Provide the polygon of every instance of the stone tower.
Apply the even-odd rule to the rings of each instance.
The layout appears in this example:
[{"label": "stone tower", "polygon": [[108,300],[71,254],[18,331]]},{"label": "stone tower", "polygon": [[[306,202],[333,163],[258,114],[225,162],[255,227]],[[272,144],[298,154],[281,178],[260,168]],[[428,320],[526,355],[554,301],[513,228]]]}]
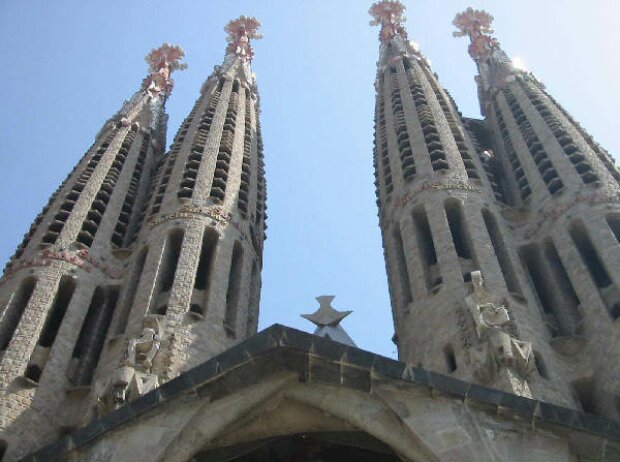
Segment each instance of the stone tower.
[{"label": "stone tower", "polygon": [[179,63],[184,54],[180,48],[165,44],[146,56],[149,72],[140,89],[100,130],[92,146],[52,196],[33,224],[5,269],[0,286],[0,439],[10,456],[57,436],[66,422],[59,417],[63,403],[72,399],[67,390],[90,384],[116,307],[122,284],[128,247],[141,226],[141,212],[148,198],[151,173],[163,154],[167,121],[164,106],[172,88],[171,71],[185,67]]},{"label": "stone tower", "polygon": [[494,40],[484,34],[489,31],[485,13],[468,11],[454,20],[460,35],[471,35],[474,44],[469,48],[481,72],[477,80],[485,121],[463,118],[416,45],[408,40],[402,23],[404,7],[399,1],[385,0],[371,6],[372,25],[380,25],[380,53],[376,83],[375,143],[374,158],[379,214],[400,360],[525,396],[617,416],[617,405],[612,403],[618,395],[618,336],[613,323],[618,314],[615,277],[620,277],[618,262],[620,221],[612,212],[617,205],[618,174],[609,157],[552,99],[531,74],[515,69]]},{"label": "stone tower", "polygon": [[265,184],[257,89],[250,66],[253,53],[249,40],[260,38],[257,19],[242,16],[225,26],[229,42],[223,64],[216,68],[203,85],[194,107],[182,124],[167,155],[163,157],[151,186],[151,198],[144,211],[145,223],[136,240],[113,324],[113,331],[99,365],[91,395],[100,414],[107,412],[214,356],[256,332],[261,281],[262,252],[265,235]]},{"label": "stone tower", "polygon": [[478,67],[477,81],[482,114],[493,134],[495,155],[493,160],[504,184],[504,200],[500,203],[505,220],[511,230],[510,239],[519,256],[519,270],[527,275],[525,289],[529,292],[528,303],[542,316],[544,329],[540,341],[550,346],[545,374],[549,380],[562,374],[570,381],[574,396],[585,411],[616,417],[620,415],[620,268],[620,174],[611,157],[550,95],[543,84],[530,73],[515,67],[494,38],[490,36],[493,16],[470,8],[455,17],[456,36],[468,36],[470,40],[469,53]]}]

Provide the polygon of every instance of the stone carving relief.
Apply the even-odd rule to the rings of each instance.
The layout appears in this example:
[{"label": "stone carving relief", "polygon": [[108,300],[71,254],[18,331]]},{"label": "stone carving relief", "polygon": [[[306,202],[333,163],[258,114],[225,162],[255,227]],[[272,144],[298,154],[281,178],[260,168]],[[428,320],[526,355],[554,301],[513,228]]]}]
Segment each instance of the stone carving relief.
[{"label": "stone carving relief", "polygon": [[230,223],[232,220],[232,215],[220,207],[219,206],[203,207],[191,205],[183,205],[178,212],[173,213],[161,216],[149,222],[149,226],[151,230],[158,225],[172,220],[184,218],[187,219],[205,217],[210,218],[219,224],[224,225]]},{"label": "stone carving relief", "polygon": [[218,206],[214,206],[204,207],[192,204],[186,204],[181,207],[179,211],[158,217],[149,222],[149,228],[152,229],[159,225],[169,221],[180,219],[191,219],[208,218],[212,220],[217,229],[221,231],[228,224],[232,225],[241,235],[243,239],[248,239],[247,233],[241,223],[233,219],[231,213]]},{"label": "stone carving relief", "polygon": [[2,282],[9,279],[16,272],[24,268],[29,268],[49,266],[55,261],[60,261],[71,264],[89,273],[94,268],[101,272],[111,279],[118,279],[122,278],[123,274],[121,270],[110,267],[89,254],[88,250],[84,249],[74,252],[62,250],[56,251],[45,249],[31,260],[22,263],[5,272]]},{"label": "stone carving relief", "polygon": [[428,182],[424,183],[414,191],[411,193],[407,193],[397,198],[394,207],[396,208],[405,206],[409,202],[420,192],[428,190],[458,190],[473,191],[477,192],[481,191],[479,188],[467,182],[466,180],[457,181],[448,183],[440,181]]},{"label": "stone carving relief", "polygon": [[151,391],[160,385],[158,376],[154,367],[154,363],[160,348],[164,330],[160,318],[151,315],[144,318],[144,327],[140,337],[128,339],[125,349],[125,357],[122,365],[116,369],[111,375],[101,378],[94,383],[94,391],[97,410],[100,416],[119,407],[128,401],[134,399]]},{"label": "stone carving relief", "polygon": [[537,221],[524,233],[524,237],[529,239],[542,229],[549,220],[555,222],[575,205],[582,203],[592,206],[609,203],[614,203],[620,200],[620,194],[615,194],[595,192],[596,193],[579,193],[573,196],[569,201],[559,205],[554,203],[537,211]]},{"label": "stone carving relief", "polygon": [[474,321],[479,344],[470,349],[470,360],[477,378],[482,382],[519,395],[531,397],[529,386],[526,380],[535,367],[533,351],[530,342],[521,341],[513,336],[509,325],[510,317],[505,306],[498,304],[496,298],[485,285],[480,271],[471,272],[473,288],[473,292],[466,297],[466,302]]}]

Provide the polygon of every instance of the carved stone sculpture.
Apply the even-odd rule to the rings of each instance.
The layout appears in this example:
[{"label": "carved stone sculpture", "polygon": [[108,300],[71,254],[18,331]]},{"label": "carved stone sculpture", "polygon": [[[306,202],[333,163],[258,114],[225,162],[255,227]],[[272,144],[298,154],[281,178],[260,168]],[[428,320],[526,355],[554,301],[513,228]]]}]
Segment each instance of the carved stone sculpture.
[{"label": "carved stone sculpture", "polygon": [[134,398],[145,394],[159,386],[159,378],[153,370],[153,363],[160,348],[163,329],[157,317],[147,316],[144,320],[144,327],[140,337],[131,339],[127,343],[124,363],[109,376],[103,377],[96,382],[94,391],[97,411],[100,416],[120,406]]},{"label": "carved stone sculpture", "polygon": [[527,376],[531,373],[534,366],[534,358],[531,343],[519,340],[510,335],[507,328],[510,318],[505,306],[497,304],[494,295],[486,288],[480,271],[473,271],[472,275],[473,292],[465,298],[475,323],[479,344],[470,350],[470,358],[475,370],[476,377],[484,383],[493,383],[498,387],[525,396],[532,396],[526,381]]},{"label": "carved stone sculpture", "polygon": [[159,350],[160,344],[159,336],[153,328],[145,327],[142,332],[141,337],[129,341],[127,349],[127,354],[126,365],[130,367],[140,367],[146,369],[150,372],[152,365],[152,361]]}]

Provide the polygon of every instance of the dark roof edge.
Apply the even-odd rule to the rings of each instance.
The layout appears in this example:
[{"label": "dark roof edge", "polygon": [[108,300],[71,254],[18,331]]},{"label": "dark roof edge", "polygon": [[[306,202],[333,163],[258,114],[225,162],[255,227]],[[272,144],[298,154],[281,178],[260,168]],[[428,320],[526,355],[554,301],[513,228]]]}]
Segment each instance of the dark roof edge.
[{"label": "dark roof edge", "polygon": [[[277,324],[268,328],[171,380],[147,394],[128,403],[120,408],[25,457],[22,461],[48,461],[95,440],[103,434],[128,422],[139,415],[182,394],[195,390],[254,358],[274,350],[297,350],[325,360],[342,364],[339,370],[336,383],[346,387],[350,380],[351,388],[364,389],[364,380],[359,381],[359,372],[350,375],[350,366],[368,371],[368,388],[370,384],[370,373],[421,385],[463,399],[469,399],[495,406],[504,410],[508,410],[528,419],[534,424],[538,421],[546,422],[593,434],[608,439],[620,441],[620,422],[566,408],[542,401],[526,398],[457,379],[418,367],[409,368],[404,363],[363,350]],[[308,363],[285,361],[285,366],[303,375],[310,372]],[[329,376],[325,376],[316,380],[329,382]]]}]

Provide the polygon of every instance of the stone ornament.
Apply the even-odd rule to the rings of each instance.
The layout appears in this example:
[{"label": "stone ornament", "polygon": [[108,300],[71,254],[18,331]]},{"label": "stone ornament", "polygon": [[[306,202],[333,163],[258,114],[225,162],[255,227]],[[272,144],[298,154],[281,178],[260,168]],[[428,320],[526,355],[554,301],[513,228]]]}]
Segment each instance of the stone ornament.
[{"label": "stone ornament", "polygon": [[226,39],[229,43],[226,53],[234,55],[244,62],[251,61],[254,55],[253,50],[250,44],[250,40],[255,39],[261,39],[262,35],[258,31],[261,25],[259,21],[253,17],[247,17],[242,15],[238,18],[229,22],[224,29],[228,35]]},{"label": "stone ornament", "polygon": [[475,323],[477,336],[480,343],[470,350],[470,359],[474,369],[476,377],[484,383],[524,396],[532,397],[526,379],[535,367],[532,347],[530,342],[525,342],[511,336],[508,332],[510,317],[505,306],[497,304],[494,296],[485,285],[481,271],[475,271],[470,274],[474,291],[466,297],[466,302]]},{"label": "stone ornament", "polygon": [[485,60],[489,58],[494,50],[500,47],[497,40],[489,35],[495,31],[491,27],[494,17],[484,10],[475,10],[470,7],[463,12],[456,15],[453,24],[458,30],[452,33],[456,37],[469,36],[471,43],[468,49],[469,53],[474,60]]},{"label": "stone ornament", "polygon": [[180,46],[175,46],[165,43],[158,48],[154,49],[144,58],[149,65],[149,75],[144,79],[143,84],[144,90],[149,97],[155,98],[161,94],[169,95],[172,90],[174,83],[170,76],[173,71],[187,69],[187,64],[181,63],[181,59],[186,55]]},{"label": "stone ornament", "polygon": [[352,310],[340,311],[335,309],[330,305],[336,296],[329,295],[315,297],[319,304],[319,308],[313,313],[300,315],[304,318],[314,323],[317,327],[314,334],[322,337],[326,337],[337,342],[352,346],[356,345],[340,324],[345,317],[352,313]]},{"label": "stone ornament", "polygon": [[154,329],[148,327],[143,329],[141,337],[137,339],[130,339],[128,347],[126,365],[132,367],[142,366],[150,371],[153,359],[159,350],[160,344],[159,336]]},{"label": "stone ornament", "polygon": [[369,13],[374,19],[369,22],[371,26],[381,25],[379,36],[381,43],[387,43],[393,37],[398,35],[407,40],[407,33],[402,23],[406,20],[403,14],[406,7],[399,0],[384,0],[375,3],[369,8]]},{"label": "stone ornament", "polygon": [[163,332],[163,327],[156,316],[147,316],[144,320],[144,327],[140,337],[128,340],[124,364],[118,368],[109,376],[104,377],[94,383],[94,392],[98,414],[103,415],[121,406],[128,401],[143,395],[158,387],[160,383],[158,375],[154,373],[153,366],[154,360],[160,349]]}]

